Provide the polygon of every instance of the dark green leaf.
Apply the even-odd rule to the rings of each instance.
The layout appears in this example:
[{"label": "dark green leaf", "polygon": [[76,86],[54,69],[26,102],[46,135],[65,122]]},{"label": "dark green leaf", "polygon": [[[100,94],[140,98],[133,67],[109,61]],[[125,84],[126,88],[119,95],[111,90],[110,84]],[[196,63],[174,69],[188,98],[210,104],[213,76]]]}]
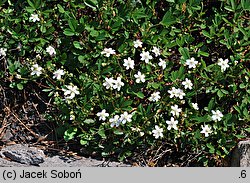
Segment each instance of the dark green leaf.
[{"label": "dark green leaf", "polygon": [[136,96],[142,99],[144,98],[144,94],[141,92],[136,92],[138,93],[133,92]]},{"label": "dark green leaf", "polygon": [[59,10],[60,13],[65,13],[65,11],[63,7],[59,4],[57,4],[57,6]]},{"label": "dark green leaf", "polygon": [[78,23],[78,21],[72,18],[68,20],[68,23],[70,28],[74,33],[76,31]]},{"label": "dark green leaf", "polygon": [[164,26],[168,27],[169,26],[175,23],[176,23],[176,21],[175,17],[174,17],[172,12],[171,11],[167,11],[162,20],[160,23],[161,24]]},{"label": "dark green leaf", "polygon": [[207,122],[211,121],[210,117],[208,115],[204,115],[206,116],[198,117],[191,118],[192,120],[197,121],[197,123]]},{"label": "dark green leaf", "polygon": [[82,48],[83,50],[82,44],[81,46],[80,42],[76,41],[73,42],[74,47],[81,50]]},{"label": "dark green leaf", "polygon": [[209,152],[213,154],[215,151],[215,150],[214,146],[210,143],[209,143],[205,145],[209,148]]},{"label": "dark green leaf", "polygon": [[75,31],[74,33],[71,29],[67,28],[62,32],[67,36],[71,36],[75,35]]},{"label": "dark green leaf", "polygon": [[215,104],[215,100],[216,99],[212,98],[209,103],[208,106],[208,111],[210,111],[214,108]]}]

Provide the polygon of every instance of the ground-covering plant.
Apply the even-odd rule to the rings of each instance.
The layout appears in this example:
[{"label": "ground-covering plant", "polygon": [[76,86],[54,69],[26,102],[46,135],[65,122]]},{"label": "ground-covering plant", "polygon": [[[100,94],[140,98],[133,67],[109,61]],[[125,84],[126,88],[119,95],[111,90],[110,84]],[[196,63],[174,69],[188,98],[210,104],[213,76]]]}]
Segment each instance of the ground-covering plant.
[{"label": "ground-covering plant", "polygon": [[249,109],[250,98],[249,77],[250,43],[249,39],[250,31],[250,0],[210,0],[206,1],[196,0],[130,0],[126,1],[118,0],[70,0],[52,1],[32,0],[22,1],[0,0],[0,57],[2,69],[0,73],[1,81],[8,83],[10,87],[23,90],[27,83],[38,84],[41,88],[54,102],[57,113],[47,114],[48,119],[53,120],[58,123],[66,141],[77,139],[81,145],[90,151],[94,151],[105,157],[110,156],[117,157],[121,160],[134,156],[136,152],[150,157],[148,164],[155,167],[160,159],[164,159],[169,149],[174,149],[195,155],[190,161],[200,162],[206,166],[213,166],[229,154],[239,139],[246,138],[249,134]]}]

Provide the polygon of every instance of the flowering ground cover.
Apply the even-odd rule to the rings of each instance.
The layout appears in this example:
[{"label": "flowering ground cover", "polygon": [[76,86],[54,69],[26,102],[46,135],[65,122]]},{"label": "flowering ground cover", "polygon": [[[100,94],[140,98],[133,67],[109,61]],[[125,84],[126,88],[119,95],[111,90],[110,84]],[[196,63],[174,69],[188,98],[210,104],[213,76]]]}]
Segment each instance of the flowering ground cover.
[{"label": "flowering ground cover", "polygon": [[27,87],[36,88],[46,96],[44,100],[51,102],[49,110],[44,112],[46,119],[55,124],[58,135],[63,135],[65,142],[76,142],[88,152],[104,157],[111,157],[123,161],[130,161],[149,166],[170,166],[174,164],[181,166],[222,166],[222,161],[228,157],[239,140],[249,137],[250,105],[249,89],[250,37],[250,0],[210,0],[206,1],[196,0],[169,0],[149,1],[131,0],[127,1],[115,0],[64,0],[60,1],[47,0],[8,1],[4,0],[0,2],[0,80],[1,88],[24,91]]}]

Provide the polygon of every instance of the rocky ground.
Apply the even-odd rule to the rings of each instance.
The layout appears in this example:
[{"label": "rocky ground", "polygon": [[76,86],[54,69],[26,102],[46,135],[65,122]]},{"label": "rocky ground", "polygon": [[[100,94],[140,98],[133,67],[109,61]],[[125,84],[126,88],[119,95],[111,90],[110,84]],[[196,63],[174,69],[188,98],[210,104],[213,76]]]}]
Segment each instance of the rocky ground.
[{"label": "rocky ground", "polygon": [[1,149],[0,154],[0,167],[28,167],[32,166],[47,167],[128,167],[132,165],[115,162],[97,160],[92,158],[87,158],[74,155],[60,154],[52,156],[46,155],[43,150],[38,147],[30,147],[27,145],[16,144],[16,145],[7,146]]},{"label": "rocky ground", "polygon": [[[0,79],[0,167],[35,166],[47,167],[54,166],[62,167],[67,166],[84,166],[88,167],[105,166],[130,166],[116,162],[111,162],[107,159],[103,160],[99,160],[85,156],[80,153],[81,149],[77,144],[65,142],[62,135],[58,134],[57,132],[58,125],[45,119],[44,114],[53,110],[53,106],[50,100],[47,96],[47,93],[40,92],[39,83],[29,85],[22,91],[15,89],[9,87],[9,82],[5,79]],[[78,146],[78,152],[74,151]]]}]

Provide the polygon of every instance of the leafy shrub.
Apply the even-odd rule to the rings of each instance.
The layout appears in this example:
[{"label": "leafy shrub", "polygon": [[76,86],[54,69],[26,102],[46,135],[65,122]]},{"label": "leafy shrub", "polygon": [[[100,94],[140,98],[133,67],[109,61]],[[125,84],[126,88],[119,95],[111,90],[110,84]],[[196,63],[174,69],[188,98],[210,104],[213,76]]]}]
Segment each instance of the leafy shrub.
[{"label": "leafy shrub", "polygon": [[[204,165],[213,165],[228,154],[234,147],[238,139],[246,138],[249,134],[249,92],[249,62],[250,58],[249,47],[249,11],[250,4],[248,0],[224,0],[218,1],[182,0],[141,1],[133,0],[126,1],[116,0],[70,0],[57,1],[49,0],[5,1],[0,1],[0,44],[1,66],[5,69],[0,72],[1,80],[9,83],[11,87],[22,90],[28,82],[36,83],[53,99],[55,107],[59,113],[47,115],[50,120],[54,119],[64,131],[64,137],[66,141],[78,139],[83,146],[104,156],[117,156],[121,160],[133,156],[135,152],[144,152],[150,149],[155,156],[164,147],[176,148],[180,151],[189,151],[196,154],[195,158]],[[153,159],[154,164],[159,160]]]}]

